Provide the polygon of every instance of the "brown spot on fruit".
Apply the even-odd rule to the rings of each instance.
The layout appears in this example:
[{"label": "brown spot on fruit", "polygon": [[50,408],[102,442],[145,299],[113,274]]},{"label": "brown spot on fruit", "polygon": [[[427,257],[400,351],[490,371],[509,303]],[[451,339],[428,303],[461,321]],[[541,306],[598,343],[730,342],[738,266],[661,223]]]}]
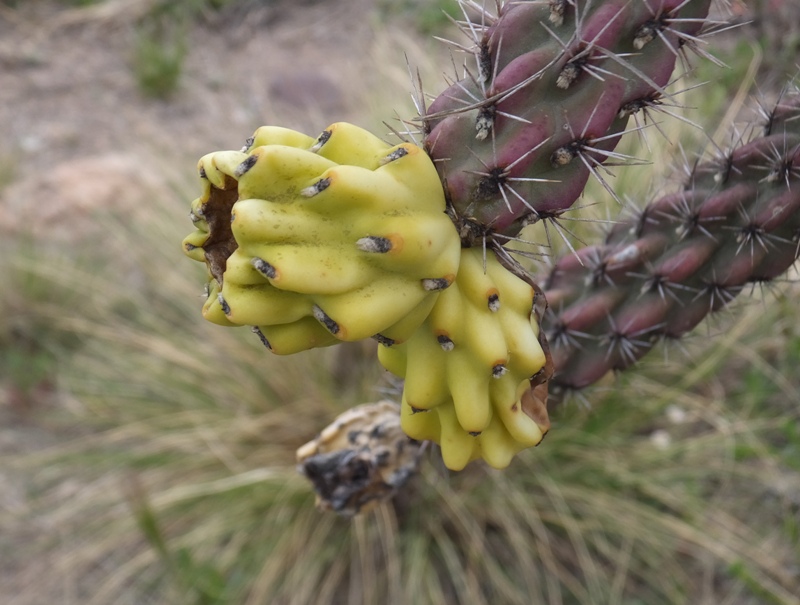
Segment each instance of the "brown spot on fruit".
[{"label": "brown spot on fruit", "polygon": [[[545,434],[548,431],[551,425],[546,403],[547,395],[546,383],[526,389],[520,400],[523,412],[533,420]],[[541,389],[543,385],[546,388]]]}]

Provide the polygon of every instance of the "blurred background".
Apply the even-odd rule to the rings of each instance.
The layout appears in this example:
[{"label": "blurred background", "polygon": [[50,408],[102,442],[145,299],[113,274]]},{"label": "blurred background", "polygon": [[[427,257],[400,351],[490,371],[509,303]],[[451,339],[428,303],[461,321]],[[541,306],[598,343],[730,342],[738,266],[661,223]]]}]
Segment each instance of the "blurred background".
[{"label": "blurred background", "polygon": [[[182,256],[180,241],[192,230],[188,206],[201,191],[195,168],[198,157],[216,149],[237,149],[260,124],[284,125],[314,136],[332,122],[349,121],[383,135],[414,114],[408,66],[419,69],[428,93],[443,89],[442,71],[451,71],[449,50],[432,36],[458,37],[446,14],[459,14],[455,0],[0,0],[0,601],[8,605],[71,604],[531,604],[800,604],[800,335],[796,275],[749,294],[697,330],[683,345],[654,353],[634,370],[563,405],[543,446],[524,453],[503,473],[475,463],[462,473],[447,473],[433,451],[419,473],[393,501],[352,520],[316,511],[310,486],[295,470],[295,451],[346,408],[392,394],[393,385],[375,362],[371,345],[348,345],[282,358],[270,355],[249,331],[215,327],[200,318],[204,268]],[[752,108],[751,94],[770,100],[800,67],[800,6],[791,0],[728,1],[742,27],[709,39],[709,49],[729,66],[722,70],[703,60],[676,88],[707,84],[686,94],[674,111],[705,127],[720,145],[730,142],[733,125]],[[650,140],[654,165],[621,171],[613,183],[618,192],[643,203],[670,182],[667,168],[682,151],[656,134]],[[666,116],[660,127],[690,155],[707,144],[697,128]],[[597,186],[586,197],[601,204],[601,216],[616,203]],[[595,238],[596,225],[587,222],[578,235]]]}]

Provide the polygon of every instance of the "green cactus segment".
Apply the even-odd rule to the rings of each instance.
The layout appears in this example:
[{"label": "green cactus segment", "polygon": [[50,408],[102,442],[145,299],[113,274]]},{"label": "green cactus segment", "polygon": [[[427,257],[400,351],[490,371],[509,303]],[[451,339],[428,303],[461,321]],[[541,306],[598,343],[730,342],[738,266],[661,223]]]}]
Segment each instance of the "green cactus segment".
[{"label": "green cactus segment", "polygon": [[610,371],[624,370],[650,350],[662,338],[680,338],[712,312],[723,308],[747,285],[771,281],[793,265],[800,250],[800,91],[785,94],[774,110],[767,113],[767,127],[759,137],[707,163],[694,167],[684,191],[662,197],[647,207],[635,218],[615,224],[603,245],[587,247],[556,262],[544,287],[551,312],[545,322],[557,375],[551,381],[555,391],[582,389]]},{"label": "green cactus segment", "polygon": [[472,37],[477,67],[435,99],[422,117],[426,147],[439,170],[455,220],[465,238],[469,232],[484,235],[487,230],[512,236],[527,224],[562,212],[580,196],[590,175],[602,178],[602,162],[625,160],[612,152],[632,113],[659,106],[679,55],[698,45],[696,34],[701,30],[711,0],[631,0],[561,1],[543,2],[504,2],[497,17],[484,26],[475,22],[464,28]]},{"label": "green cactus segment", "polygon": [[453,284],[440,295],[426,320],[405,343],[379,347],[379,359],[384,367],[405,380],[401,409],[401,426],[410,437],[417,440],[433,440],[441,445],[444,462],[451,470],[460,470],[471,460],[482,458],[494,467],[505,468],[519,451],[538,444],[549,427],[546,412],[538,402],[545,397],[550,368],[546,345],[540,337],[537,300],[542,298],[539,289],[528,279],[523,279],[502,266],[493,251],[488,251],[484,260],[481,248],[462,249],[458,275]]},{"label": "green cactus segment", "polygon": [[184,240],[184,250],[190,257],[207,265],[209,278],[203,316],[210,321],[225,326],[252,326],[269,350],[284,354],[339,342],[374,337],[384,342],[402,342],[424,321],[439,295],[456,277],[460,253],[460,239],[445,210],[445,201],[435,167],[422,149],[406,142],[392,147],[362,129],[340,122],[327,128],[317,139],[284,128],[261,127],[242,150],[211,153],[199,161],[202,195],[193,202],[191,215],[196,230]]}]

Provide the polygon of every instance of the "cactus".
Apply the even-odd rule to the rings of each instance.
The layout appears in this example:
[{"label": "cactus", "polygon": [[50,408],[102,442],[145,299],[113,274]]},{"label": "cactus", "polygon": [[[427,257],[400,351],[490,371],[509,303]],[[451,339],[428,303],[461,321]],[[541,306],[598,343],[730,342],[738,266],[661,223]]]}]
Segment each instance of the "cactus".
[{"label": "cactus", "polygon": [[[220,325],[250,325],[272,352],[284,354],[371,336],[379,342],[379,362],[405,380],[399,417],[402,428],[412,439],[438,441],[446,466],[457,471],[476,458],[503,469],[521,449],[539,444],[548,427],[548,384],[556,385],[557,394],[584,387],[609,371],[629,367],[661,338],[677,338],[732,299],[745,283],[771,280],[792,265],[798,253],[798,105],[795,93],[787,93],[769,118],[765,135],[709,162],[692,168],[684,191],[662,197],[635,218],[615,225],[602,245],[588,247],[557,261],[545,282],[545,294],[505,247],[529,224],[553,225],[583,192],[592,175],[619,201],[605,177],[609,165],[638,162],[614,149],[623,135],[640,128],[637,114],[665,109],[676,62],[688,60],[687,50],[703,55],[701,35],[721,24],[706,18],[713,0],[600,0],[498,1],[492,14],[472,0],[460,0],[468,45],[455,44],[469,55],[463,74],[427,106],[418,80],[415,93],[422,147],[407,141],[393,146],[349,124],[337,123],[315,138],[277,127],[261,127],[242,149],[206,155],[199,164],[204,193],[191,206],[196,229],[184,242],[185,253],[208,267],[208,296],[202,313]],[[326,468],[326,477],[347,476],[349,469]],[[358,503],[372,492],[371,482],[366,492],[348,492]],[[326,450],[326,462],[352,459]],[[370,440],[358,459],[369,460]],[[325,478],[321,491],[336,491]],[[542,316],[547,298],[552,312]]]},{"label": "cactus", "polygon": [[625,370],[662,339],[678,339],[696,326],[708,314],[725,306],[747,285],[769,282],[784,272],[797,260],[800,245],[800,90],[787,90],[771,111],[764,111],[763,133],[755,139],[720,154],[715,160],[689,167],[685,188],[660,198],[638,212],[636,216],[615,224],[601,245],[588,246],[557,261],[544,282],[550,309],[546,330],[557,371],[551,383],[561,394],[589,386],[608,372]]}]

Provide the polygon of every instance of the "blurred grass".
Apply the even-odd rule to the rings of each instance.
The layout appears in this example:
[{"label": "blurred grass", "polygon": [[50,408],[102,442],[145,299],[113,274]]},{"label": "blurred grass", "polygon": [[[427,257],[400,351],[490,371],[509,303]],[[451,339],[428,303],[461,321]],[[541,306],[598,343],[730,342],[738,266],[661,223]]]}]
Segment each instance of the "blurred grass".
[{"label": "blurred grass", "polygon": [[388,21],[404,19],[410,23],[412,27],[420,33],[427,36],[438,35],[449,26],[453,18],[463,18],[457,0],[379,0],[376,2],[381,19]]},{"label": "blurred grass", "polygon": [[134,69],[139,89],[147,96],[166,100],[177,90],[182,75],[187,43],[184,25],[179,22],[173,22],[165,17],[159,18],[149,18],[138,27],[134,60]]},{"label": "blurred grass", "polygon": [[[565,407],[542,446],[524,453],[503,473],[475,464],[457,475],[445,472],[434,451],[407,488],[393,501],[360,518],[346,520],[315,511],[309,485],[294,471],[294,451],[346,407],[380,397],[381,373],[372,360],[357,352],[342,377],[336,348],[284,358],[269,355],[248,330],[222,329],[199,318],[203,269],[180,255],[180,240],[192,229],[185,213],[198,188],[188,177],[166,186],[161,197],[141,199],[148,212],[103,217],[104,236],[67,251],[24,238],[2,242],[0,269],[6,280],[0,298],[3,384],[29,393],[29,408],[3,413],[22,435],[18,449],[2,455],[3,478],[15,499],[0,499],[0,557],[18,567],[17,590],[8,596],[10,605],[42,603],[42,595],[61,594],[64,603],[295,604],[321,603],[532,604],[798,603],[800,591],[800,432],[798,420],[800,344],[795,283],[780,283],[760,301],[738,304],[735,316],[720,315],[663,362],[656,352],[634,373],[589,393],[593,408]],[[714,128],[713,115],[732,92],[715,84],[689,97],[692,118]],[[641,174],[652,167],[637,167],[615,178],[614,187],[642,197]],[[700,136],[680,124],[668,132],[695,147]],[[664,149],[654,136],[655,165],[665,165],[677,148]],[[753,62],[746,57],[731,84],[744,82]],[[52,399],[37,400],[43,382],[53,391]],[[586,199],[608,200],[600,188]],[[173,167],[182,157],[161,159]],[[195,160],[185,158],[187,176]]]}]

